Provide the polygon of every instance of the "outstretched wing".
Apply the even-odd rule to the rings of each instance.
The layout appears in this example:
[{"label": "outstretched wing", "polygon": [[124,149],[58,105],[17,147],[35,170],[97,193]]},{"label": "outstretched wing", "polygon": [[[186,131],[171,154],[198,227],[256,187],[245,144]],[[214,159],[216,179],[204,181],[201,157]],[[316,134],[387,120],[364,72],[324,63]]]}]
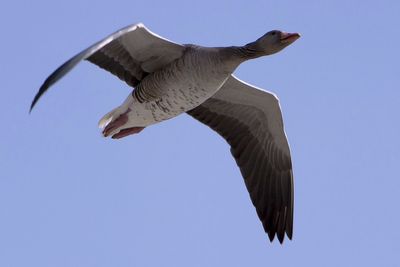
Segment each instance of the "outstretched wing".
[{"label": "outstretched wing", "polygon": [[218,133],[230,144],[232,153],[240,169],[251,198],[265,231],[272,242],[276,234],[281,243],[283,242],[285,231],[290,240],[292,238],[293,218],[293,179],[290,152],[283,125],[282,117],[278,99],[272,94],[249,85],[231,76],[217,93],[201,105],[187,113],[194,118],[207,125]]},{"label": "outstretched wing", "polygon": [[58,68],[48,77],[40,88],[33,101],[30,110],[33,108],[39,99],[49,88],[66,74],[82,60],[87,60],[112,73],[131,86],[136,86],[146,75],[159,69],[178,58],[183,54],[184,46],[174,43],[155,34],[148,30],[143,24],[139,24],[128,26],[114,33],[79,53],[66,62]]}]

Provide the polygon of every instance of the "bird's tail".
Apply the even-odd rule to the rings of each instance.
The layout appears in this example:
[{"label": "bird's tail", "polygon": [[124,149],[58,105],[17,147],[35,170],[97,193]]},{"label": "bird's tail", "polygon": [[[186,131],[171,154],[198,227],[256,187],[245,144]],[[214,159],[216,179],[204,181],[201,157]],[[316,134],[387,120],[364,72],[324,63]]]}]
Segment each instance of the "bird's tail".
[{"label": "bird's tail", "polygon": [[132,104],[133,102],[133,98],[131,94],[126,98],[126,100],[120,106],[115,108],[109,112],[101,118],[98,124],[99,128],[104,129],[111,121],[116,120],[119,116],[127,111]]},{"label": "bird's tail", "polygon": [[112,120],[120,115],[120,111],[118,106],[117,108],[116,108],[109,112],[101,118],[98,124],[99,128],[104,129]]}]

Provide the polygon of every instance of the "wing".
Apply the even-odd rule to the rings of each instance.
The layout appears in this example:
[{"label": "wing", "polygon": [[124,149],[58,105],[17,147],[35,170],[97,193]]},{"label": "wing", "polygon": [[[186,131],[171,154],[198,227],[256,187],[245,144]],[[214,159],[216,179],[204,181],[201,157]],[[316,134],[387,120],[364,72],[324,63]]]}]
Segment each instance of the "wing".
[{"label": "wing", "polygon": [[278,100],[273,94],[256,88],[241,81],[232,75],[219,91],[212,97],[196,108],[187,113],[194,118],[207,125],[218,133],[230,144],[232,153],[240,169],[251,198],[265,231],[272,242],[276,234],[281,243],[283,242],[285,231],[290,240],[292,238],[293,218],[293,184],[292,167],[289,147],[284,130],[281,112]]},{"label": "wing", "polygon": [[131,86],[136,86],[146,75],[159,69],[181,56],[184,50],[184,46],[174,43],[155,34],[148,30],[143,24],[139,24],[128,26],[114,33],[79,53],[66,62],[58,68],[48,77],[40,88],[33,101],[30,110],[33,108],[39,99],[49,88],[66,74],[82,60],[87,60],[112,73]]}]

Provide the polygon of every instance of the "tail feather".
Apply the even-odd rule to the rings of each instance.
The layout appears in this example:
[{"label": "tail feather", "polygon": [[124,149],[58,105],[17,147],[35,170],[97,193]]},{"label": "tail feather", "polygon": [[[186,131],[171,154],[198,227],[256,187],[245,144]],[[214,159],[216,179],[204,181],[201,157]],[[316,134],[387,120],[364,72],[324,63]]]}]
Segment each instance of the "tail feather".
[{"label": "tail feather", "polygon": [[116,108],[114,109],[102,117],[99,122],[98,125],[99,128],[104,129],[112,120],[120,115],[118,108]]},{"label": "tail feather", "polygon": [[103,129],[114,120],[115,120],[122,114],[126,112],[129,108],[133,104],[134,100],[132,96],[132,94],[129,94],[125,101],[124,100],[123,104],[118,107],[115,108],[101,118],[98,124],[99,128]]}]

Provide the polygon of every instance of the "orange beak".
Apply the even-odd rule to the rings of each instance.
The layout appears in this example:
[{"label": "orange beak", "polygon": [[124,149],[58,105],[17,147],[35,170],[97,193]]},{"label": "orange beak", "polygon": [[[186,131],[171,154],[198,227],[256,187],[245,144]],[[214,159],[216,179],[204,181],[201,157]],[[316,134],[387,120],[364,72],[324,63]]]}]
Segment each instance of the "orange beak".
[{"label": "orange beak", "polygon": [[300,38],[300,34],[296,33],[290,33],[282,32],[281,35],[280,41],[283,43],[289,43],[289,44],[294,42],[295,41],[299,38]]}]

